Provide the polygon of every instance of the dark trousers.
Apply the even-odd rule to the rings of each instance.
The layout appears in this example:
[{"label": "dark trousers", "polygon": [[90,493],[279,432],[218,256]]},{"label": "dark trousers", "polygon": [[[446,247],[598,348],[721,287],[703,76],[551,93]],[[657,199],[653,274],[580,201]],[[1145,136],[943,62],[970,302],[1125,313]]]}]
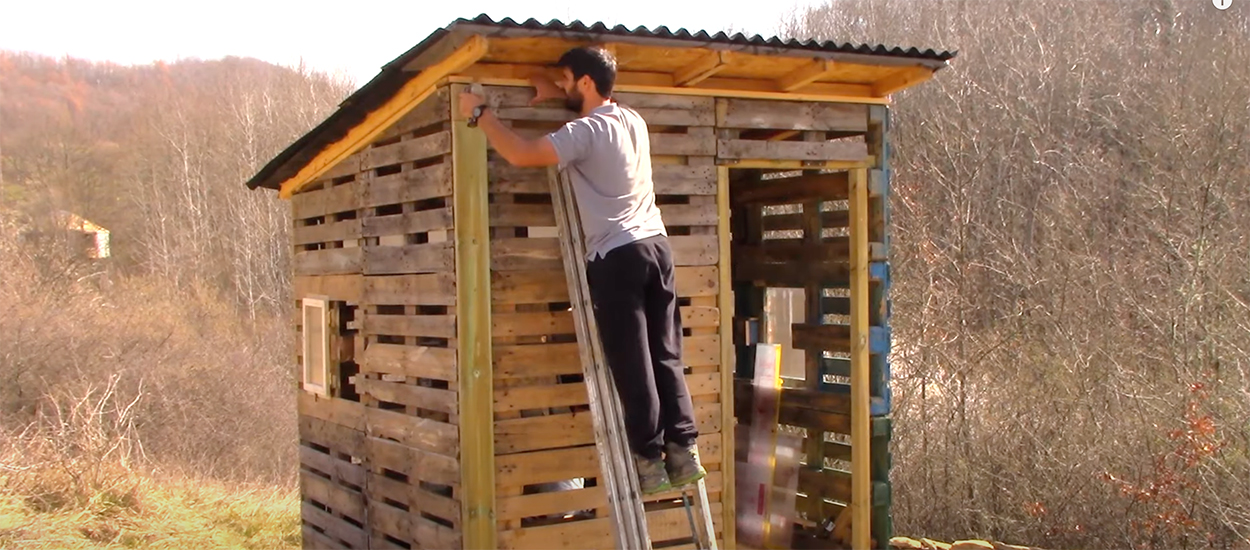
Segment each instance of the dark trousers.
[{"label": "dark trousers", "polygon": [[649,458],[659,458],[666,441],[688,446],[694,443],[698,434],[692,404],[681,361],[682,327],[675,286],[675,274],[671,250],[667,237],[656,236],[616,248],[602,257],[588,262],[587,278],[605,357],[621,399],[628,440],[633,451]]}]

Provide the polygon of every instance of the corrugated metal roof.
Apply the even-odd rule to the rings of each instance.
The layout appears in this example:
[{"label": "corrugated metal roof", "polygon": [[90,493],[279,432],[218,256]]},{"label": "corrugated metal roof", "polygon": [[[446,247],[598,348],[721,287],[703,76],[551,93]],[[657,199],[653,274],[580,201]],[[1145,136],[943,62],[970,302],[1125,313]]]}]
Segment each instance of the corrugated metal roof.
[{"label": "corrugated metal roof", "polygon": [[672,32],[666,25],[652,29],[640,25],[632,30],[622,25],[609,27],[600,21],[589,25],[577,20],[565,24],[556,18],[546,24],[532,18],[520,23],[508,17],[496,22],[485,13],[472,19],[461,18],[453,22],[451,26],[469,24],[505,28],[516,28],[533,30],[579,33],[599,35],[683,40],[705,44],[710,43],[745,46],[765,46],[784,49],[900,57],[948,61],[956,56],[955,52],[927,49],[892,47],[881,45],[842,43],[827,41],[788,39],[784,40],[777,36],[765,38],[758,34],[748,37],[741,33],[731,35],[721,32],[710,34],[702,30],[693,33],[684,28]]},{"label": "corrugated metal roof", "polygon": [[487,36],[504,35],[550,35],[592,40],[598,37],[618,37],[646,43],[677,43],[683,46],[720,46],[728,48],[746,48],[778,52],[805,52],[835,56],[870,56],[882,61],[918,61],[931,66],[939,66],[956,56],[955,52],[865,44],[839,43],[829,41],[765,38],[759,35],[748,37],[740,33],[729,35],[723,32],[712,34],[702,31],[693,33],[683,28],[673,32],[665,26],[650,29],[640,26],[632,30],[622,25],[610,27],[600,22],[587,25],[580,21],[565,23],[558,20],[542,23],[532,18],[519,24],[509,17],[496,22],[485,13],[471,19],[460,18],[443,28],[437,29],[414,47],[382,67],[379,74],[344,100],[336,111],[316,127],[301,137],[272,159],[246,183],[249,188],[265,187],[275,189],[284,181],[297,173],[325,147],[337,141],[366,117],[368,113],[390,99],[413,74],[404,68],[430,49],[436,50],[444,38],[455,33],[475,33]]}]

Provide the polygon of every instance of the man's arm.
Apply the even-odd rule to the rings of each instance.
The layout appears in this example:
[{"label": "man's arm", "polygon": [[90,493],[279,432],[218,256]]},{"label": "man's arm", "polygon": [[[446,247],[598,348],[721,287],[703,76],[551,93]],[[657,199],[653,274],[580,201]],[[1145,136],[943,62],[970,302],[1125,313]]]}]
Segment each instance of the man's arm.
[{"label": "man's arm", "polygon": [[544,136],[534,139],[528,139],[519,135],[503,123],[495,115],[491,109],[487,109],[483,115],[478,119],[478,125],[486,135],[489,142],[508,162],[515,166],[522,167],[539,167],[557,164],[559,160],[555,149],[550,140]]}]

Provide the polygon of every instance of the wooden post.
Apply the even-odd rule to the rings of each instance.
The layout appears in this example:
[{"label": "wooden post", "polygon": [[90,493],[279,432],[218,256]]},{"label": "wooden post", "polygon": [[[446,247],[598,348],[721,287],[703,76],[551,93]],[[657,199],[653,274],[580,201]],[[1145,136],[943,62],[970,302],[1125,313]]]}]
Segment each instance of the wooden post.
[{"label": "wooden post", "polygon": [[487,176],[487,141],[481,130],[469,128],[465,119],[459,115],[458,99],[465,85],[454,85],[451,91],[453,154],[455,257],[457,300],[457,359],[458,363],[461,488],[463,547],[470,549],[496,548],[493,387],[490,280],[490,265]]},{"label": "wooden post", "polygon": [[852,548],[870,548],[871,497],[870,446],[871,436],[869,378],[868,273],[867,169],[855,169],[850,172],[850,192],[849,205],[851,252],[851,353],[852,503]]},{"label": "wooden post", "polygon": [[736,522],[735,495],[735,460],[734,456],[735,442],[734,387],[735,359],[733,335],[734,295],[732,286],[731,261],[729,182],[729,168],[721,165],[717,170],[717,200],[719,259],[718,265],[719,285],[719,296],[718,303],[720,318],[721,372],[722,442],[722,457],[723,486],[721,499],[723,514],[723,539],[725,548],[736,548],[735,526]]},{"label": "wooden post", "polygon": [[[869,190],[867,235],[870,242],[879,247],[886,267],[879,280],[870,284],[868,309],[869,325],[889,335],[890,300],[889,253],[890,244],[889,229],[890,222],[889,193],[890,189],[889,111],[886,106],[873,106],[868,108],[868,117],[866,141],[874,161],[868,176]],[[888,548],[888,541],[893,536],[889,474],[891,459],[889,446],[890,434],[891,391],[889,382],[890,371],[888,347],[871,355],[869,368],[871,404],[874,426],[880,424],[886,427],[883,433],[875,433],[870,448],[874,498],[872,520],[872,532],[879,549]]]}]

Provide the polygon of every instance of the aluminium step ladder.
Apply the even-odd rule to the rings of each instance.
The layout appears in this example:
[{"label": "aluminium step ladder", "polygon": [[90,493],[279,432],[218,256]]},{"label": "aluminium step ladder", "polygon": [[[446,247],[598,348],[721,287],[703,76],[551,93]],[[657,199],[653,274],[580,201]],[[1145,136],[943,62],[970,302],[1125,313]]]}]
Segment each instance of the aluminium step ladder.
[{"label": "aluminium step ladder", "polygon": [[[602,469],[602,482],[606,488],[617,550],[651,550],[652,546],[634,462],[627,441],[619,397],[604,358],[585,273],[585,249],[583,232],[571,182],[565,173],[552,166],[549,170],[549,181],[574,319],[579,351],[592,414],[596,445]],[[701,550],[717,550],[705,480],[680,488],[683,503],[696,547]]]}]

